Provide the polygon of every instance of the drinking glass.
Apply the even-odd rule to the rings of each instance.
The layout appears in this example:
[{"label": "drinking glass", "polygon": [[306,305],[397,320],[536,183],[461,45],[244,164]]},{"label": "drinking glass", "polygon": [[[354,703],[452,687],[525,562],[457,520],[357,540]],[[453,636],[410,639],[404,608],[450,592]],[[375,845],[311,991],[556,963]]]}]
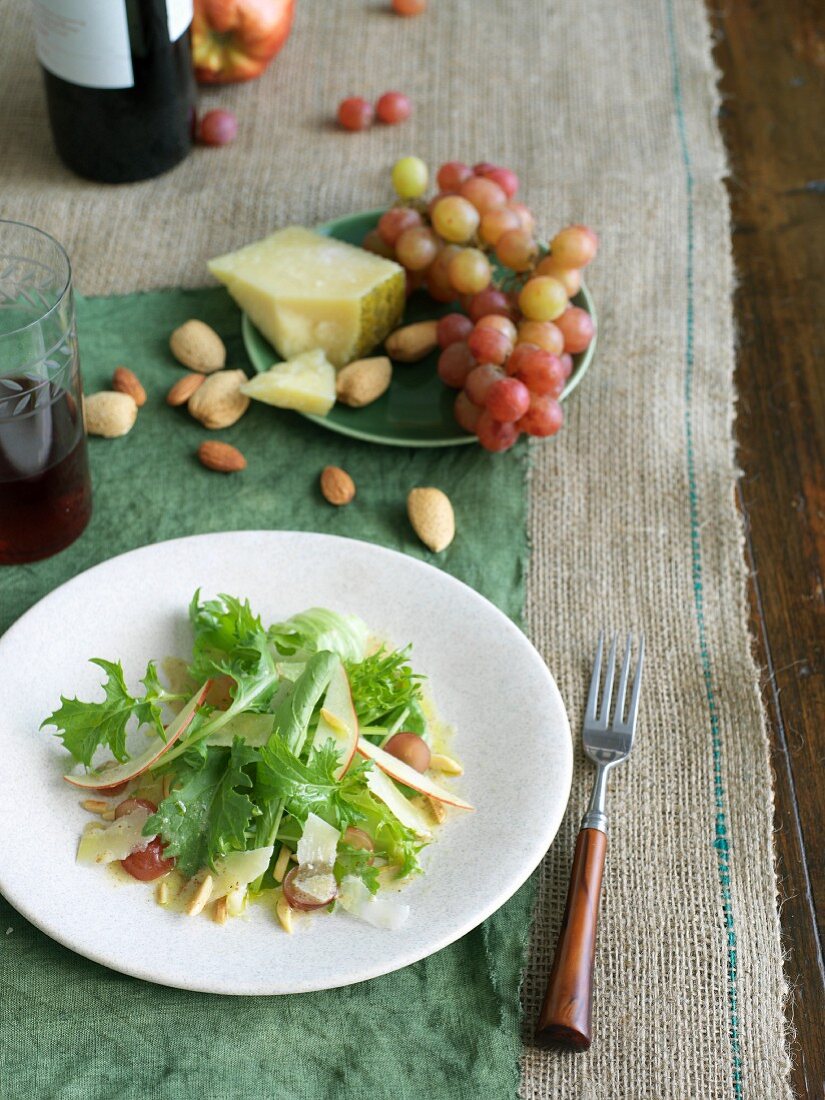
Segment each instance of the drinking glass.
[{"label": "drinking glass", "polygon": [[45,232],[19,222],[0,220],[0,565],[30,562],[52,555],[74,541],[86,527],[91,513],[91,490],[82,413],[82,394],[70,262],[62,246]]}]

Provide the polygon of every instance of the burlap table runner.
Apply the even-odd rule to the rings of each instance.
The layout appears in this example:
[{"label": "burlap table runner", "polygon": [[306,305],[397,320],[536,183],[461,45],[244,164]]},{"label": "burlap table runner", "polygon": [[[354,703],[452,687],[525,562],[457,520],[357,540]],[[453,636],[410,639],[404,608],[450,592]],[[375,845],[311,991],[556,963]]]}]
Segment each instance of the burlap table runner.
[{"label": "burlap table runner", "polygon": [[[533,550],[526,613],[532,636],[554,670],[577,727],[598,629],[646,629],[650,651],[638,748],[612,785],[612,822],[596,973],[595,1044],[587,1056],[541,1052],[529,1042],[562,910],[574,838],[590,777],[579,761],[567,820],[542,869],[526,982],[523,1097],[788,1097],[781,952],[773,866],[771,781],[764,724],[746,625],[741,531],[734,507],[732,287],[724,153],[714,119],[716,100],[706,19],[700,0],[596,0],[584,7],[529,0],[433,0],[425,18],[399,21],[380,3],[302,1],[293,40],[266,77],[252,86],[206,94],[204,104],[231,106],[240,114],[240,140],[230,149],[200,151],[162,180],[112,190],[77,181],[60,167],[51,150],[25,0],[3,0],[0,40],[0,213],[51,229],[69,248],[80,290],[92,294],[205,282],[204,259],[288,221],[311,222],[388,202],[388,169],[397,155],[414,151],[434,164],[449,158],[496,160],[520,171],[527,200],[546,230],[575,219],[598,227],[604,247],[588,279],[600,308],[601,344],[594,369],[568,409],[568,426],[558,439],[533,450],[530,532]],[[336,103],[348,93],[375,96],[390,87],[410,94],[417,112],[406,125],[348,136],[329,125]]]}]

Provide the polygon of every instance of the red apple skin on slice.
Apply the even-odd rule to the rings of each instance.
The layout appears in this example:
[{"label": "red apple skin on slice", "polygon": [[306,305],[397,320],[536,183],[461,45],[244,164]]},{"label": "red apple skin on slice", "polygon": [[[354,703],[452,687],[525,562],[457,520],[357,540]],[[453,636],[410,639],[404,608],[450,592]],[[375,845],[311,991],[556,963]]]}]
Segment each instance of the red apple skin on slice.
[{"label": "red apple skin on slice", "polygon": [[142,774],[166,752],[176,742],[189,726],[198,708],[204,701],[212,684],[211,680],[206,682],[184,706],[167,728],[167,740],[158,747],[153,745],[143,753],[129,761],[111,768],[102,773],[83,775],[66,775],[62,778],[72,785],[82,789],[93,790],[103,793],[112,791]]},{"label": "red apple skin on slice", "polygon": [[390,754],[359,736],[357,745],[358,753],[372,760],[383,771],[394,779],[438,801],[466,810],[474,810],[473,806],[439,785],[426,775],[419,772]]},{"label": "red apple skin on slice", "polygon": [[[339,751],[339,764],[334,774],[336,780],[340,780],[349,767],[356,752],[359,738],[359,725],[353,702],[348,677],[343,663],[339,661],[323,701],[321,712],[313,744],[318,748],[327,740],[332,740]],[[325,710],[346,728],[346,735],[329,722],[324,715]]]}]

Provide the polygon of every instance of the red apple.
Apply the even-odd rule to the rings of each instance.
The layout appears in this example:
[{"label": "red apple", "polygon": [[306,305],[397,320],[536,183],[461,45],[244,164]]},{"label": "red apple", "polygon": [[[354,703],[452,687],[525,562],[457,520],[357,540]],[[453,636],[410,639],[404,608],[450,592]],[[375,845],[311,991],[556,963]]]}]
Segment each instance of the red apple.
[{"label": "red apple", "polygon": [[293,23],[295,0],[195,0],[192,28],[192,52],[196,78],[201,84],[220,84],[246,81],[258,77],[286,42]]},{"label": "red apple", "polygon": [[204,703],[212,685],[212,681],[208,680],[185,705],[166,729],[166,741],[159,744],[153,742],[147,750],[132,759],[101,772],[78,775],[65,775],[64,779],[72,785],[87,790],[95,790],[102,793],[114,793],[114,789],[121,786],[145,772],[151,765],[171,748],[189,726],[199,706]]}]

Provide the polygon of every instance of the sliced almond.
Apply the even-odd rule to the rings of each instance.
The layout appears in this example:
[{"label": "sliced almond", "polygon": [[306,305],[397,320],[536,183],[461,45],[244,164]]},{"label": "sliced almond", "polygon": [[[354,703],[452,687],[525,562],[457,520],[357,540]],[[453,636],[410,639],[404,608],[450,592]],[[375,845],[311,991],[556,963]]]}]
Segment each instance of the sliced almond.
[{"label": "sliced almond", "polygon": [[273,876],[276,882],[280,884],[285,876],[290,861],[291,851],[286,845],[282,845],[273,870]]},{"label": "sliced almond", "polygon": [[93,814],[101,814],[107,811],[110,807],[108,802],[102,800],[92,799],[87,799],[80,803],[82,808]]},{"label": "sliced almond", "polygon": [[427,808],[435,822],[439,824],[443,823],[446,818],[447,814],[445,805],[439,801],[428,796],[425,796],[426,800]]},{"label": "sliced almond", "polygon": [[460,763],[449,756],[445,754],[436,753],[431,755],[430,764],[431,768],[444,774],[453,775],[462,775],[464,770]]},{"label": "sliced almond", "polygon": [[280,924],[285,932],[291,934],[293,931],[293,913],[291,908],[282,894],[276,904],[276,913]]},{"label": "sliced almond", "polygon": [[202,881],[186,907],[186,911],[189,916],[197,915],[204,909],[210,898],[213,886],[213,878],[211,874],[207,874]]},{"label": "sliced almond", "polygon": [[169,899],[169,889],[168,884],[165,879],[162,879],[155,888],[155,900],[160,905],[166,905]]},{"label": "sliced almond", "polygon": [[213,912],[213,918],[215,922],[222,925],[226,923],[228,918],[227,901],[226,896],[223,896],[214,903]]}]

